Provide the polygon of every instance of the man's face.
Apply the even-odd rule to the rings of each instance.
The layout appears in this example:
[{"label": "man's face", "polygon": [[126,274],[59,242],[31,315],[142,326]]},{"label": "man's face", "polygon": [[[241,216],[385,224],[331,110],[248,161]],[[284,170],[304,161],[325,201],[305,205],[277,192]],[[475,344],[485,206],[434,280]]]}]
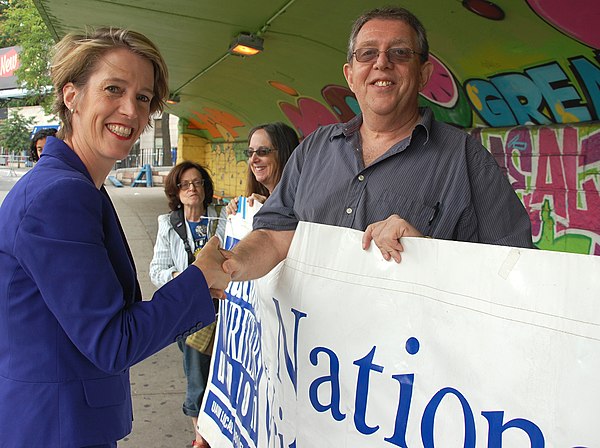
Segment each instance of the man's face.
[{"label": "man's face", "polygon": [[421,63],[419,55],[415,54],[404,62],[391,63],[385,51],[390,48],[403,47],[419,52],[416,33],[409,25],[402,21],[396,20],[374,19],[365,24],[358,33],[355,43],[354,50],[365,48],[373,48],[381,52],[376,58],[368,62],[359,62],[353,57],[352,61],[344,65],[344,74],[350,88],[356,96],[363,114],[384,117],[416,112],[418,105],[418,92],[424,88],[431,74],[432,67],[430,62]]}]

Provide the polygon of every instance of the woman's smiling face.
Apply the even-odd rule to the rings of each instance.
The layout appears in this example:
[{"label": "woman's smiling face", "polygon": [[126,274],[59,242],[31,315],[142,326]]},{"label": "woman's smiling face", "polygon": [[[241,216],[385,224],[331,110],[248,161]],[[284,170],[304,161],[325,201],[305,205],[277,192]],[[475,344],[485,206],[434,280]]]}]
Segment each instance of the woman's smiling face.
[{"label": "woman's smiling face", "polygon": [[150,112],[150,102],[153,96],[154,74],[152,62],[124,48],[118,48],[107,52],[97,61],[91,75],[82,89],[69,82],[63,89],[66,106],[74,110],[72,120],[73,132],[67,143],[79,154],[82,159],[96,164],[109,165],[126,157],[137,139],[148,124]]},{"label": "woman's smiling face", "polygon": [[276,176],[278,165],[277,151],[274,150],[271,140],[267,132],[263,129],[258,129],[253,134],[250,139],[249,149],[254,151],[260,148],[268,148],[273,150],[267,155],[260,157],[254,152],[248,160],[249,165],[251,170],[258,182],[265,186],[271,192],[275,188]]}]

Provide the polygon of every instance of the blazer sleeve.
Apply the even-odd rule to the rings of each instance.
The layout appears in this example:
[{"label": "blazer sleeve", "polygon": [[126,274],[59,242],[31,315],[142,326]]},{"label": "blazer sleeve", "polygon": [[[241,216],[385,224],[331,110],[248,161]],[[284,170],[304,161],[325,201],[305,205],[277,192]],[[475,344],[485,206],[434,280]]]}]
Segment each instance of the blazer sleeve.
[{"label": "blazer sleeve", "polygon": [[[116,374],[151,355],[169,344],[214,321],[214,310],[208,287],[201,271],[193,266],[158,290],[150,301],[137,302],[128,307],[121,280],[129,275],[131,281],[135,281],[131,263],[115,259],[115,246],[125,246],[121,237],[109,239],[104,230],[104,219],[114,219],[111,210],[109,218],[101,194],[88,180],[64,178],[41,190],[31,203],[20,224],[15,241],[19,262],[36,283],[46,305],[70,340],[84,356],[99,368],[111,374]],[[132,270],[124,274],[118,270]]]}]

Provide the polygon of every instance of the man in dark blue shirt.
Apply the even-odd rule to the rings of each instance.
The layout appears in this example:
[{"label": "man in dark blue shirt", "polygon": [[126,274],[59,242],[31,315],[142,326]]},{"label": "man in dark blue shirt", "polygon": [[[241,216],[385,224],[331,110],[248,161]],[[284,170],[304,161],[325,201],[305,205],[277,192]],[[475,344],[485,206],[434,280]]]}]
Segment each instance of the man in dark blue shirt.
[{"label": "man in dark blue shirt", "polygon": [[231,257],[224,265],[234,280],[257,278],[265,274],[285,257],[298,222],[307,221],[352,228],[365,231],[362,243],[365,250],[373,240],[386,260],[400,261],[403,248],[400,238],[421,236],[532,248],[531,225],[526,211],[492,156],[484,147],[463,131],[435,120],[430,109],[418,107],[418,93],[425,87],[433,70],[428,58],[428,45],[424,27],[413,14],[402,8],[390,7],[371,11],[358,18],[352,30],[344,73],[349,86],[356,96],[362,113],[347,123],[324,126],[309,135],[295,151],[286,166],[281,181],[254,220],[254,231],[235,248]]}]

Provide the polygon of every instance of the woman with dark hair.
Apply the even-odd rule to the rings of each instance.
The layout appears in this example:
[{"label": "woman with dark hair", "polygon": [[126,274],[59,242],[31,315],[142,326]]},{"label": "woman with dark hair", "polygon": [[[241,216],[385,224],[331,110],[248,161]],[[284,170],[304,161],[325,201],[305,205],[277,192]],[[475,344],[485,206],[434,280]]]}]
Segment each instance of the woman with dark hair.
[{"label": "woman with dark hair", "polygon": [[[173,167],[165,180],[165,191],[171,213],[158,216],[158,231],[153,258],[150,264],[150,278],[157,287],[161,287],[185,270],[209,239],[216,233],[218,213],[212,203],[214,189],[212,180],[206,169],[199,164],[189,161],[185,161]],[[191,347],[182,339],[177,343],[183,354],[183,367],[187,382],[186,396],[182,408],[184,414],[192,419],[195,435],[192,447],[209,447],[206,442],[196,429],[198,416],[208,378],[211,358],[209,354],[203,353]],[[177,228],[184,229],[178,233]]]},{"label": "woman with dark hair", "polygon": [[156,291],[150,300],[143,301],[131,252],[104,183],[116,161],[125,158],[155,112],[161,111],[169,91],[166,64],[157,47],[140,33],[118,28],[104,28],[66,35],[54,48],[51,71],[55,97],[54,110],[62,122],[56,137],[48,137],[40,161],[14,185],[0,207],[0,354],[0,445],[7,447],[113,447],[131,431],[133,414],[129,368],[190,333],[215,321],[213,296],[222,296],[230,277],[220,269],[224,259],[218,250],[218,239],[212,239],[190,267],[175,280]]},{"label": "woman with dark hair", "polygon": [[57,133],[57,129],[53,128],[45,128],[37,131],[34,135],[31,141],[30,148],[30,156],[32,161],[37,162],[41,155],[43,149],[46,143],[46,138],[50,136],[54,137]]},{"label": "woman with dark hair", "polygon": [[[246,188],[246,195],[248,199],[248,204],[252,207],[254,199],[263,204],[279,182],[284,168],[291,154],[299,143],[298,137],[294,129],[281,122],[275,122],[260,125],[252,128],[248,136],[249,148],[245,151],[248,158],[248,166]],[[238,206],[238,197],[231,200],[227,207],[227,214],[235,214]]]}]

